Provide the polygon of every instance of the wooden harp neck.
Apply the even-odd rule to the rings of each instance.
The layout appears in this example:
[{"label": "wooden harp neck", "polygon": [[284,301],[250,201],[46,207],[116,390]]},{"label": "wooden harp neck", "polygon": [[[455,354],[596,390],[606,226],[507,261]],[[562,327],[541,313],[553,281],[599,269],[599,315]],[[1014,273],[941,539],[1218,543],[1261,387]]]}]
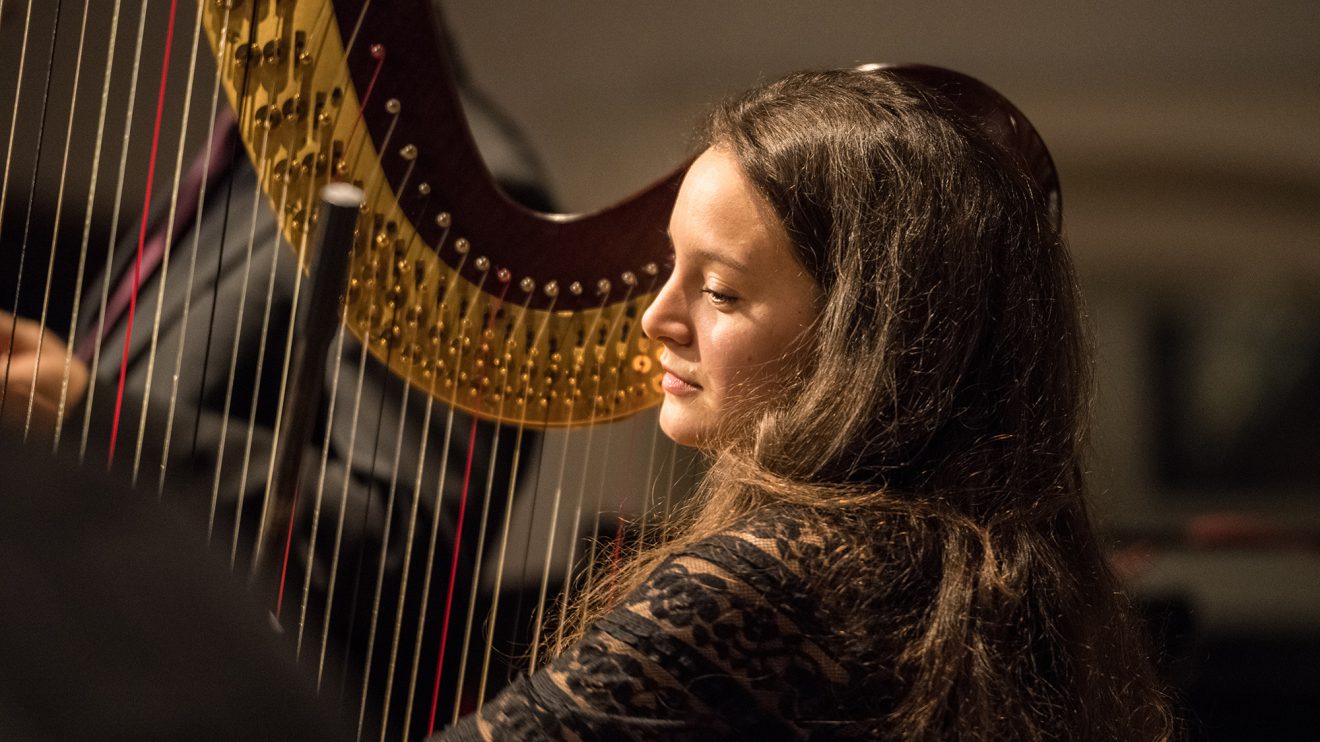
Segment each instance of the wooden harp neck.
[{"label": "wooden harp neck", "polygon": [[382,362],[425,392],[478,416],[536,427],[556,427],[619,418],[660,402],[658,348],[641,334],[640,315],[665,278],[670,250],[665,228],[682,170],[616,205],[591,215],[540,214],[504,196],[482,161],[463,116],[441,18],[430,0],[379,2],[344,0],[235,0],[229,3],[203,2],[204,19],[223,85],[239,117],[239,130],[288,241],[303,257],[315,215],[314,193],[329,180],[353,181],[367,193],[352,259],[345,322]]}]

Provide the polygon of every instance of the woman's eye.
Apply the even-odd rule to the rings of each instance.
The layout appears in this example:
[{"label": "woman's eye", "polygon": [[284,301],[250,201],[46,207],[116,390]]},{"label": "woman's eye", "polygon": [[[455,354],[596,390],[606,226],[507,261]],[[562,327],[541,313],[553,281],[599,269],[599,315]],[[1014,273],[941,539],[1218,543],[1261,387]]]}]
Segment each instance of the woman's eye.
[{"label": "woman's eye", "polygon": [[730,304],[736,301],[737,297],[704,287],[701,292],[708,296],[712,304],[719,306]]}]

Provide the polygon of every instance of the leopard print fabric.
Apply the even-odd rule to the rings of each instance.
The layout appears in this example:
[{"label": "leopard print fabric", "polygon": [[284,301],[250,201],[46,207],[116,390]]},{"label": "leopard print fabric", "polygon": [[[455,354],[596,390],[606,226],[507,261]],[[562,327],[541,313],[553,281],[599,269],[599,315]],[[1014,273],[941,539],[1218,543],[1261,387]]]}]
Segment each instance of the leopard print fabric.
[{"label": "leopard print fabric", "polygon": [[745,519],[739,526],[694,544],[665,560],[626,600],[589,629],[582,639],[542,670],[519,679],[480,710],[437,737],[444,740],[721,740],[730,738],[763,740],[871,738],[882,713],[870,682],[858,682],[869,670],[830,618],[845,591],[822,596],[820,575],[855,547],[856,523],[830,523],[823,514],[772,508]]}]

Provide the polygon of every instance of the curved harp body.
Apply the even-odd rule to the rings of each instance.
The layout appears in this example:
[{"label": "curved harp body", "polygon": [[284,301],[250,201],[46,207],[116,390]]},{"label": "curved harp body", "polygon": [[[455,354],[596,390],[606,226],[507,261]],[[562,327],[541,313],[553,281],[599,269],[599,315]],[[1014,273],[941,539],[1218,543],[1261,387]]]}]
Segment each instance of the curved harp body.
[{"label": "curved harp body", "polygon": [[290,245],[306,246],[318,188],[333,179],[357,183],[367,195],[351,269],[345,322],[383,363],[438,399],[484,418],[535,427],[576,425],[623,417],[660,402],[660,369],[640,327],[640,315],[656,289],[669,250],[664,226],[677,184],[673,178],[607,211],[589,216],[564,217],[534,213],[504,198],[487,173],[463,122],[448,55],[436,41],[439,23],[429,2],[399,3],[245,0],[202,4],[206,31],[218,60],[222,84],[239,116],[239,129]]}]

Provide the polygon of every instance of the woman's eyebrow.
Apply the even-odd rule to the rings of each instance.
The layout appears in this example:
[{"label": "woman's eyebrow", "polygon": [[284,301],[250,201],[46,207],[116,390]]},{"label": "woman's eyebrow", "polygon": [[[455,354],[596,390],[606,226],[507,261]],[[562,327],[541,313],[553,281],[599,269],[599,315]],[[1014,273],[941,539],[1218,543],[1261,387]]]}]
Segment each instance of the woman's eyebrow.
[{"label": "woman's eyebrow", "polygon": [[726,254],[705,249],[698,248],[691,251],[692,256],[704,262],[710,262],[722,264],[739,272],[750,274],[752,271],[748,265]]},{"label": "woman's eyebrow", "polygon": [[[721,264],[743,273],[752,273],[751,269],[747,264],[729,256],[715,251],[703,248],[690,248],[687,252],[693,257],[704,262],[713,262]],[[665,233],[676,258],[677,248],[673,240],[671,231],[667,228]]]}]

